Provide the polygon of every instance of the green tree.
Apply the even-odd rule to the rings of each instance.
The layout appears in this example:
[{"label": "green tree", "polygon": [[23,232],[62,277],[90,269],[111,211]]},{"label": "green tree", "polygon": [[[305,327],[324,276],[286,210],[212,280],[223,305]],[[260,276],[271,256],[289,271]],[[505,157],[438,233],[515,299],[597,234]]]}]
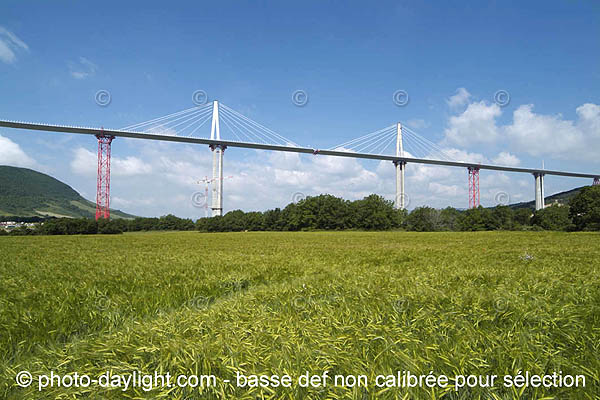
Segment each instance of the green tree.
[{"label": "green tree", "polygon": [[129,224],[127,220],[123,219],[111,219],[111,224],[113,224],[116,228],[117,229],[122,232],[127,232],[129,229]]},{"label": "green tree", "polygon": [[265,211],[263,215],[264,228],[265,230],[278,231],[282,230],[285,222],[281,218],[281,211],[278,207],[277,209]]},{"label": "green tree", "polygon": [[569,207],[557,204],[555,204],[536,211],[531,219],[532,225],[537,226],[545,230],[563,231],[568,230],[572,227],[572,222],[569,216]]},{"label": "green tree", "polygon": [[532,214],[532,210],[528,208],[520,208],[516,210],[515,210],[513,214],[513,218],[515,225],[522,226],[527,226],[531,225],[531,221],[530,221]]},{"label": "green tree", "polygon": [[600,230],[600,185],[595,186],[590,186],[582,188],[577,195],[574,196],[569,203],[570,207],[570,217],[571,217],[576,230]]},{"label": "green tree", "polygon": [[492,209],[490,217],[491,221],[492,229],[499,230],[509,230],[513,229],[514,224],[513,220],[514,214],[511,208],[507,206],[503,205],[498,205]]},{"label": "green tree", "polygon": [[245,214],[244,219],[244,229],[251,231],[260,231],[264,230],[264,215],[259,212],[250,212]]},{"label": "green tree", "polygon": [[462,213],[458,210],[452,207],[448,207],[443,209],[439,212],[439,224],[440,230],[449,231],[455,231],[459,229],[459,222]]},{"label": "green tree", "polygon": [[395,210],[392,202],[378,195],[372,194],[360,200],[354,201],[349,208],[351,216],[350,215],[348,227],[368,230],[386,230],[401,227],[405,213],[403,211]]},{"label": "green tree", "polygon": [[[35,231],[25,226],[21,226],[10,231],[8,235],[15,236],[24,236],[31,235],[35,234]],[[4,232],[3,228],[1,231]]]},{"label": "green tree", "polygon": [[241,231],[245,229],[245,213],[241,210],[234,210],[225,214],[221,220],[222,224],[222,231],[231,232],[237,232]]},{"label": "green tree", "polygon": [[297,203],[297,209],[300,214],[300,229],[319,229],[334,230],[345,229],[349,211],[348,206],[348,202],[340,198],[330,195],[321,195],[313,197],[307,197]]},{"label": "green tree", "polygon": [[123,233],[123,232],[118,224],[113,223],[113,221],[109,219],[99,219],[97,222],[98,229],[97,233],[102,234],[118,234]]},{"label": "green tree", "polygon": [[479,206],[479,207],[466,210],[462,215],[458,224],[461,231],[474,231],[493,230],[497,226],[493,222],[492,218],[492,214],[490,210]]},{"label": "green tree", "polygon": [[290,203],[281,211],[280,218],[281,230],[288,231],[296,231],[302,228],[302,217],[300,209],[296,203]]},{"label": "green tree", "polygon": [[436,231],[441,229],[440,218],[440,212],[434,208],[428,207],[418,207],[413,210],[408,216],[406,221],[408,229],[412,231],[418,231],[422,232],[427,231]]},{"label": "green tree", "polygon": [[216,216],[209,218],[205,218],[206,222],[205,227],[207,232],[223,232],[224,230],[224,225],[222,221],[224,217],[222,216]]}]

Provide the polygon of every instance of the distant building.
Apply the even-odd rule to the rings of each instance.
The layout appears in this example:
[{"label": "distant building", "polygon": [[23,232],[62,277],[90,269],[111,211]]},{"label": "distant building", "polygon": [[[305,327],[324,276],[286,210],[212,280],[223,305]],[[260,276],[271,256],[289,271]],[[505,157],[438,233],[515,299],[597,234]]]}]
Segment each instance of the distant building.
[{"label": "distant building", "polygon": [[26,228],[33,229],[36,225],[36,223],[31,223],[11,221],[7,221],[3,222],[0,222],[0,229],[7,231],[11,231],[11,230],[23,227],[28,227]]}]

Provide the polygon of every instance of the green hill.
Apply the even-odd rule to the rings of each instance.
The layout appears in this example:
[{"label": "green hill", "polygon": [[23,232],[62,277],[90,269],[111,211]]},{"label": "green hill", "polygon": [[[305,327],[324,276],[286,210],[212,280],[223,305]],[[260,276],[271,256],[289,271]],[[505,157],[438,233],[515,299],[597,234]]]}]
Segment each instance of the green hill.
[{"label": "green hill", "polygon": [[[87,200],[67,184],[47,175],[30,169],[5,166],[0,166],[0,216],[17,216],[21,217],[38,216],[77,217],[86,217],[91,218],[95,217],[95,203]],[[118,218],[134,218],[135,216],[116,210],[111,210],[111,217]]]},{"label": "green hill", "polygon": [[[550,196],[545,196],[545,205],[550,205],[555,203],[562,204],[568,204],[571,198],[577,194],[583,187],[579,187],[566,191],[557,193]],[[513,209],[526,208],[535,209],[535,200],[527,202],[522,202],[508,205]]]}]

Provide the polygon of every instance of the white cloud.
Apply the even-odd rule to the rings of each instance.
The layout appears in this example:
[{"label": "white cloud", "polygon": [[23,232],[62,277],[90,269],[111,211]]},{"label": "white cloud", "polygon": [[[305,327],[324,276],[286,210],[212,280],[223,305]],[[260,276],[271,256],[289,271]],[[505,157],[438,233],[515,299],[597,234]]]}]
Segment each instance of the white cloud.
[{"label": "white cloud", "polygon": [[522,105],[513,113],[513,123],[505,127],[506,133],[514,147],[533,156],[549,155],[560,159],[589,160],[598,160],[598,149],[600,149],[600,106],[588,103],[578,107],[576,111],[578,118],[574,121],[565,119],[560,115],[549,115],[537,114],[533,112],[533,105]]},{"label": "white cloud", "polygon": [[433,194],[443,196],[455,197],[459,195],[464,193],[465,191],[464,185],[462,186],[456,184],[452,185],[448,185],[443,183],[435,182],[431,182],[428,186],[429,189]]},{"label": "white cloud", "polygon": [[[445,132],[444,145],[457,145],[466,147],[484,144],[488,145],[500,142],[503,147],[510,147],[515,153],[526,153],[533,156],[548,156],[560,159],[598,161],[598,148],[600,148],[600,105],[589,103],[584,104],[576,108],[577,119],[573,120],[566,119],[560,114],[554,115],[536,114],[532,104],[519,106],[513,113],[513,118],[511,123],[504,125],[498,125],[497,120],[502,114],[501,107],[481,101],[470,103],[462,113],[450,117]],[[519,165],[518,157],[507,152],[502,152],[493,161],[505,165]],[[453,104],[458,104],[458,100],[454,100]]]},{"label": "white cloud", "polygon": [[518,157],[508,152],[501,152],[492,160],[494,164],[505,166],[517,166],[521,163]]},{"label": "white cloud", "polygon": [[462,162],[481,163],[487,163],[488,159],[484,155],[477,153],[470,153],[467,151],[455,148],[448,148],[443,151],[449,156],[451,160],[456,161]]},{"label": "white cloud", "polygon": [[88,59],[84,57],[79,57],[78,62],[69,62],[68,64],[71,76],[76,79],[85,79],[91,76],[95,75],[98,68],[97,65],[92,62]]},{"label": "white cloud", "polygon": [[501,115],[501,110],[499,106],[495,104],[487,104],[483,101],[469,104],[466,110],[459,115],[450,117],[449,124],[445,131],[445,138],[446,142],[463,146],[478,144],[487,144],[495,142],[498,138],[499,134],[496,124],[496,118]]},{"label": "white cloud", "polygon": [[97,172],[97,156],[92,152],[83,148],[79,148],[74,151],[75,156],[70,165],[72,172],[79,175],[90,176],[94,176]]},{"label": "white cloud", "polygon": [[406,122],[406,123],[410,128],[417,129],[424,129],[429,127],[430,123],[422,119],[411,119]]},{"label": "white cloud", "polygon": [[408,176],[412,181],[420,183],[425,183],[436,180],[446,180],[452,176],[453,169],[446,167],[440,167],[422,164],[415,165],[411,164],[407,168]]},{"label": "white cloud", "polygon": [[[152,167],[137,157],[130,156],[123,158],[111,157],[111,176],[131,176],[149,174],[152,172]],[[97,173],[97,154],[94,153],[84,148],[80,147],[74,151],[75,156],[71,163],[71,170],[77,174],[87,176],[95,176]]]},{"label": "white cloud", "polygon": [[448,105],[451,109],[456,109],[465,105],[466,105],[471,97],[471,94],[464,88],[462,87],[457,89],[456,94],[448,98],[446,101]]},{"label": "white cloud", "polygon": [[117,175],[127,176],[140,175],[148,174],[152,172],[152,166],[144,162],[140,159],[136,157],[129,156],[122,159],[117,157],[113,162],[118,171]]},{"label": "white cloud", "polygon": [[6,165],[20,167],[26,167],[30,168],[36,166],[36,162],[23,151],[19,145],[8,138],[0,135],[0,165]]},{"label": "white cloud", "polygon": [[14,63],[17,59],[16,52],[23,50],[28,51],[29,49],[28,45],[20,39],[14,34],[5,28],[0,25],[0,61],[7,63]]}]

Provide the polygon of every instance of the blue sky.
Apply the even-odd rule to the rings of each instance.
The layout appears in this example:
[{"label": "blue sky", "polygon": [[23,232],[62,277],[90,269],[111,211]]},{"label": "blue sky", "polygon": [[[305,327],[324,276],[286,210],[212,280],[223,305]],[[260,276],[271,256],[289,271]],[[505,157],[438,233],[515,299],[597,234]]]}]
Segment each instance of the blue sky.
[{"label": "blue sky", "polygon": [[[484,2],[354,2],[339,1],[269,2],[232,1],[210,2],[104,2],[93,4],[79,1],[43,2],[8,0],[0,4],[0,118],[118,128],[192,107],[192,93],[198,90],[304,146],[326,148],[400,121],[463,160],[493,161],[537,168],[543,159],[547,168],[600,173],[597,153],[600,146],[600,3],[594,1]],[[372,191],[393,199],[394,182],[392,166],[375,163],[245,151],[231,149],[226,152],[225,173],[233,176],[225,185],[225,208],[250,210],[285,206],[296,192],[308,195],[326,192],[354,199]],[[176,214],[196,218],[204,213],[189,202],[193,192],[204,189],[193,181],[210,173],[210,151],[204,147],[117,140],[113,146],[113,206],[140,215]],[[94,138],[0,129],[0,164],[21,165],[44,171],[70,184],[90,200],[95,196]],[[409,208],[420,205],[466,207],[466,171],[412,166],[408,171]],[[526,175],[482,173],[482,204],[493,205],[498,192],[509,193],[512,202],[533,199],[533,178]],[[587,180],[546,178],[547,194],[585,184]],[[293,105],[291,93],[300,88],[310,97],[304,108]],[[110,105],[98,107],[94,98],[99,89],[111,92]],[[409,103],[399,108],[392,100],[396,90],[408,92]],[[501,107],[493,101],[498,89],[510,94],[510,104]]]}]

